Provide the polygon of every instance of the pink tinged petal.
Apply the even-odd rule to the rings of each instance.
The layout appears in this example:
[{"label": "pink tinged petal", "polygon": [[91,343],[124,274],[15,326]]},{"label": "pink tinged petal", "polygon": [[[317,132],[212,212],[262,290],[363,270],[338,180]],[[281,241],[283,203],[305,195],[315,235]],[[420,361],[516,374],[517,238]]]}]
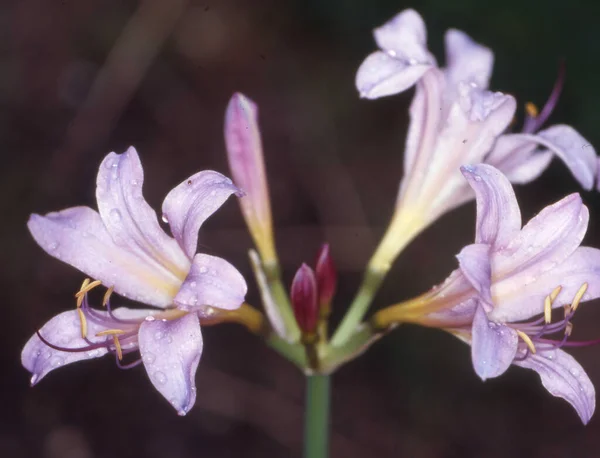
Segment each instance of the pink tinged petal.
[{"label": "pink tinged petal", "polygon": [[315,276],[313,270],[304,263],[295,274],[291,287],[290,297],[295,317],[299,327],[304,334],[311,334],[315,333],[319,316],[319,311],[317,293],[317,286]]},{"label": "pink tinged petal", "polygon": [[235,267],[221,258],[204,254],[197,254],[194,258],[190,271],[173,302],[182,310],[202,309],[208,306],[231,310],[239,308],[243,302],[247,291],[247,286],[243,277]]},{"label": "pink tinged petal", "polygon": [[515,330],[505,325],[493,322],[489,320],[483,307],[479,306],[476,311],[473,321],[472,330],[472,360],[475,371],[479,377],[483,380],[496,377],[504,373],[514,360],[518,346],[518,336]]},{"label": "pink tinged petal", "polygon": [[217,210],[221,207],[228,197],[235,193],[240,193],[239,189],[233,185],[230,179],[215,171],[202,171],[193,175],[170,191],[164,200],[162,208],[163,218],[168,221],[172,232],[180,247],[191,261],[197,249],[198,232],[203,223]]},{"label": "pink tinged petal", "polygon": [[195,375],[203,349],[203,343],[198,316],[194,313],[190,313],[176,320],[146,320],[141,324],[138,336],[140,351],[143,363],[150,379],[155,388],[164,396],[177,411],[179,415],[184,415],[193,407],[196,397]]},{"label": "pink tinged petal", "polygon": [[570,355],[559,349],[531,355],[521,361],[514,361],[516,365],[536,371],[540,376],[543,386],[554,396],[563,398],[573,406],[584,424],[588,423],[594,413],[596,401],[594,387],[587,374],[578,362]]},{"label": "pink tinged petal", "polygon": [[324,307],[329,308],[337,287],[337,271],[330,252],[329,244],[323,244],[320,249],[317,258],[315,273],[318,290],[319,304],[322,309]]},{"label": "pink tinged petal", "polygon": [[491,308],[493,304],[490,290],[491,282],[490,245],[478,243],[465,246],[457,256],[461,270],[465,276],[478,293],[485,304]]},{"label": "pink tinged petal", "polygon": [[[79,352],[67,352],[59,351],[48,346],[35,334],[27,342],[22,352],[21,357],[22,364],[28,371],[32,373],[31,384],[35,385],[50,371],[74,362],[100,357],[107,353],[107,348],[97,348]],[[88,342],[82,338],[80,320],[76,310],[71,310],[55,316],[40,329],[40,333],[44,339],[55,345],[67,348],[84,348],[89,346]],[[88,335],[92,342],[103,342],[107,337],[94,337],[96,333],[105,329],[91,320],[87,320]],[[98,312],[105,316],[106,312]]]},{"label": "pink tinged petal", "polygon": [[594,186],[597,175],[597,157],[596,152],[592,145],[572,127],[565,125],[556,125],[537,133],[537,135],[525,134],[520,135],[526,137],[551,151],[565,163],[573,175],[585,190],[591,190]]},{"label": "pink tinged petal", "polygon": [[445,35],[446,57],[446,74],[449,80],[454,84],[461,82],[472,82],[483,88],[487,88],[493,67],[494,57],[492,51],[488,48],[481,45],[472,40],[468,35],[461,31],[453,29],[449,29]]},{"label": "pink tinged petal", "polygon": [[555,308],[571,303],[577,292],[584,283],[588,283],[588,288],[583,297],[583,302],[600,297],[600,250],[589,247],[579,247],[574,253],[550,270],[538,276],[531,274],[516,275],[494,283],[492,287],[492,293],[497,307],[489,314],[491,319],[507,322],[523,321],[539,315],[543,313],[545,297],[558,286],[563,287],[553,304]]},{"label": "pink tinged petal", "polygon": [[494,257],[494,282],[515,277],[513,282],[524,281],[531,282],[567,259],[579,246],[585,234],[589,218],[589,213],[578,194],[571,194],[554,204],[546,207],[536,216],[528,222],[503,250],[497,252]]},{"label": "pink tinged petal", "polygon": [[538,177],[547,167],[553,158],[553,154],[549,151],[538,151],[538,144],[530,139],[520,134],[507,134],[499,137],[493,149],[485,159],[486,163],[495,167],[501,171],[508,179],[511,183],[522,184],[529,183]]},{"label": "pink tinged petal", "polygon": [[474,242],[492,245],[496,249],[506,246],[520,230],[521,224],[521,213],[514,192],[510,183],[502,173],[493,167],[485,164],[474,166],[461,166],[461,171],[475,192],[477,207],[476,238]]},{"label": "pink tinged petal", "polygon": [[155,212],[143,198],[142,189],[144,176],[141,162],[135,149],[131,147],[123,154],[109,153],[101,164],[97,179],[97,197],[99,213],[108,231],[117,245],[137,255],[143,263],[153,264],[154,269],[161,269],[164,276],[170,278],[173,282],[182,281],[189,267],[189,261],[175,240],[168,236],[159,225]]},{"label": "pink tinged petal", "polygon": [[137,252],[133,252],[116,245],[106,229],[98,213],[87,207],[74,207],[58,212],[50,213],[45,216],[32,214],[28,222],[28,227],[35,240],[46,252],[60,260],[73,266],[95,279],[100,280],[107,287],[113,286],[117,293],[151,305],[163,307],[172,304],[172,299],[179,287],[179,282],[170,275],[166,274],[162,267],[153,262],[147,262],[139,257]]},{"label": "pink tinged petal", "polygon": [[386,53],[381,51],[377,51],[368,56],[362,63],[357,72],[355,83],[361,97],[369,99],[375,99],[391,95],[397,94],[406,90],[415,84],[432,66],[428,64],[410,64],[392,57]]}]

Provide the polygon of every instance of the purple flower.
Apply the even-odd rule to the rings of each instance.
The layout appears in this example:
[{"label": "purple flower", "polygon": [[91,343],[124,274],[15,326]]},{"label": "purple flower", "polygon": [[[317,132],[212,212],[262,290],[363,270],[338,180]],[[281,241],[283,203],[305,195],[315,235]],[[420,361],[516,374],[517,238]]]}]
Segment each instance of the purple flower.
[{"label": "purple flower", "polygon": [[[194,377],[202,351],[202,337],[199,326],[199,317],[212,313],[212,307],[235,310],[243,303],[247,288],[243,277],[231,264],[218,257],[196,253],[198,231],[203,223],[232,194],[239,192],[229,179],[214,171],[203,171],[189,177],[168,194],[163,204],[163,220],[169,223],[173,237],[166,234],[159,224],[155,212],[142,197],[143,171],[136,149],[131,148],[123,154],[108,153],[99,168],[96,193],[99,212],[86,207],[75,207],[41,216],[33,213],[28,223],[29,230],[38,243],[47,253],[98,280],[88,285],[86,281],[77,296],[78,308],[55,316],[27,342],[22,353],[22,364],[33,374],[31,382],[35,384],[53,369],[73,362],[114,353],[120,366],[127,367],[143,362],[151,381],[158,391],[183,415],[193,406],[196,393]],[[154,310],[110,309],[109,295],[113,290],[120,295],[159,308]],[[101,283],[109,289],[105,298],[106,311],[93,310],[88,304],[87,291]],[[121,363],[122,356],[138,350],[142,359],[127,365]]]},{"label": "purple flower", "polygon": [[531,116],[523,133],[504,134],[515,115],[516,101],[512,96],[487,90],[493,64],[493,54],[491,50],[473,41],[463,32],[451,29],[445,35],[447,68],[441,69],[427,48],[425,24],[417,12],[409,9],[402,12],[374,32],[377,43],[381,49],[368,56],[357,72],[356,85],[362,97],[373,99],[401,92],[416,84],[416,90],[410,109],[411,122],[408,129],[404,160],[404,172],[391,225],[374,258],[374,265],[385,269],[402,249],[421,231],[443,214],[472,199],[474,193],[458,173],[460,165],[485,162],[501,170],[513,183],[527,183],[541,174],[555,155],[562,159],[585,189],[592,189],[597,173],[597,159],[595,151],[583,137],[568,125],[557,125],[538,131],[556,102],[556,90],[536,122]]},{"label": "purple flower", "polygon": [[[595,390],[584,370],[562,347],[581,344],[567,340],[573,329],[571,320],[580,302],[600,297],[600,250],[579,246],[587,229],[589,215],[578,194],[573,194],[545,208],[522,228],[520,211],[512,188],[506,177],[494,167],[482,164],[474,167],[464,166],[461,170],[477,196],[476,242],[463,248],[457,257],[460,267],[441,285],[410,303],[397,306],[396,313],[404,315],[407,319],[426,325],[444,328],[472,346],[472,360],[476,372],[483,380],[503,374],[511,364],[536,370],[549,393],[565,399],[573,405],[583,422],[588,422],[595,409]],[[564,308],[564,317],[552,323],[552,308]]]}]

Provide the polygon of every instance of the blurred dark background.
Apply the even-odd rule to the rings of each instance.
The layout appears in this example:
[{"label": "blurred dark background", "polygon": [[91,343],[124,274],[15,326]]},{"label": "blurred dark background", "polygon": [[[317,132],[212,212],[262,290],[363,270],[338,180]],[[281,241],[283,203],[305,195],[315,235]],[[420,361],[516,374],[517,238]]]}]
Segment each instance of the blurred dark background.
[{"label": "blurred dark background", "polygon": [[[20,366],[20,350],[33,331],[56,313],[74,307],[73,295],[84,275],[45,254],[31,239],[25,225],[30,212],[44,213],[76,205],[94,205],[96,167],[107,152],[136,145],[146,170],[145,196],[156,209],[172,187],[198,170],[210,168],[227,173],[222,127],[225,106],[233,91],[241,91],[258,102],[280,251],[287,283],[300,262],[311,261],[321,241],[329,240],[342,277],[335,310],[338,318],[355,291],[363,267],[387,223],[397,192],[411,92],[373,102],[358,99],[354,86],[355,71],[366,55],[376,48],[370,31],[404,8],[415,7],[428,24],[430,47],[441,60],[443,31],[450,27],[460,28],[495,51],[496,67],[491,86],[541,106],[553,85],[561,57],[567,64],[566,88],[551,121],[573,124],[597,149],[600,145],[600,51],[600,3],[579,1],[403,1],[149,0],[12,0],[0,4],[0,149],[2,156],[0,190],[2,249],[0,303],[4,312],[0,334],[0,457],[8,458],[300,457],[302,430],[303,375],[244,330],[230,325],[204,329],[205,349],[197,377],[198,405],[182,419],[149,384],[143,368],[120,372],[109,358],[77,364],[54,372],[32,390],[28,373]],[[514,367],[501,377],[482,384],[470,366],[468,347],[440,331],[404,326],[373,347],[368,354],[342,368],[333,378],[332,457],[499,457],[558,458],[600,456],[600,417],[584,427],[568,404],[545,393],[536,374]],[[470,204],[446,216],[422,235],[400,257],[375,303],[379,307],[419,294],[443,279],[455,265],[454,254],[473,237],[474,206]],[[236,204],[232,200],[208,222],[200,237],[207,251],[227,258],[251,278],[245,251],[251,246]],[[557,160],[539,181],[516,190],[526,218],[579,187]],[[600,336],[600,311],[590,303],[575,318],[575,337],[584,339]],[[600,347],[573,350],[593,381],[600,384]],[[600,200],[596,193],[582,193],[594,216],[600,212]],[[597,221],[592,219],[586,244],[600,246]],[[252,283],[248,300],[259,303]]]}]

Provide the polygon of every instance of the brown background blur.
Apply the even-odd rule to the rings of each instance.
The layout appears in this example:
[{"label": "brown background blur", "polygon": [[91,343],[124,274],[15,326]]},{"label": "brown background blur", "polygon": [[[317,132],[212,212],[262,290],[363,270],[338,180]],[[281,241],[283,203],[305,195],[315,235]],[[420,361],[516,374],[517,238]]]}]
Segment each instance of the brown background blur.
[{"label": "brown background blur", "polygon": [[[449,27],[461,28],[497,52],[492,87],[541,105],[552,87],[560,57],[567,59],[567,83],[561,102],[551,121],[573,124],[595,147],[600,148],[600,36],[598,3],[554,0],[542,2],[420,1],[410,4],[399,1],[151,0],[138,3],[124,0],[16,0],[0,3],[0,196],[1,232],[0,303],[3,312],[0,331],[0,457],[101,458],[300,457],[302,430],[303,377],[295,368],[241,329],[231,326],[204,329],[205,349],[197,377],[199,401],[187,417],[180,418],[151,386],[142,368],[120,372],[109,357],[56,370],[34,389],[28,387],[29,375],[20,365],[20,349],[30,335],[50,317],[74,306],[73,295],[84,275],[45,254],[30,237],[25,225],[30,212],[44,213],[76,205],[94,205],[96,167],[107,152],[136,145],[146,170],[145,196],[157,210],[168,190],[196,171],[209,168],[227,173],[221,125],[226,104],[233,91],[241,91],[258,103],[272,193],[278,244],[287,283],[301,261],[311,262],[321,241],[329,240],[341,273],[336,320],[352,297],[364,266],[391,213],[400,175],[408,106],[413,92],[372,102],[358,99],[353,82],[357,67],[375,47],[370,30],[406,7],[416,7],[428,24],[430,48],[441,58],[443,31]],[[471,370],[468,347],[440,331],[405,326],[333,376],[332,457],[580,458],[600,456],[600,417],[584,428],[570,406],[544,392],[536,374],[515,367],[498,379],[482,383]],[[474,206],[469,204],[442,219],[422,235],[401,255],[375,304],[380,307],[415,295],[441,280],[455,265],[454,254],[473,237]],[[206,250],[230,260],[251,278],[245,252],[251,246],[236,204],[231,201],[207,223],[200,240]],[[557,160],[538,182],[517,189],[525,219],[578,186]],[[590,303],[575,318],[575,338],[600,337],[600,309]],[[600,347],[573,350],[595,383],[600,383]],[[583,193],[594,215],[600,214],[600,200],[595,193]],[[600,246],[597,223],[592,220],[586,244]],[[256,287],[251,283],[249,301],[258,303]]]}]

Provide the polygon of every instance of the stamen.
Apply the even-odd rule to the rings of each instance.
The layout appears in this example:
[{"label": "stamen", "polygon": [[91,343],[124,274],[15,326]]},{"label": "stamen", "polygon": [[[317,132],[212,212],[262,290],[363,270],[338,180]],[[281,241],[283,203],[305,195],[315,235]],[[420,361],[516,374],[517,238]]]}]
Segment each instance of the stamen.
[{"label": "stamen", "polygon": [[112,294],[114,290],[114,286],[111,286],[105,293],[103,299],[102,305],[105,306],[108,304],[110,297]]},{"label": "stamen", "polygon": [[85,278],[80,288],[80,291],[84,289],[91,281],[91,279],[89,278]]},{"label": "stamen", "polygon": [[52,343],[45,339],[37,329],[36,334],[43,343],[49,347],[58,351],[75,353],[87,351],[92,350],[99,348],[106,348],[106,344],[104,343],[91,344],[87,346],[83,347],[78,347],[72,348],[59,346]]},{"label": "stamen", "polygon": [[584,283],[580,288],[576,294],[571,305],[571,309],[573,313],[576,311],[583,296],[587,290],[588,288],[588,283]]},{"label": "stamen", "polygon": [[571,322],[567,322],[565,329],[565,336],[571,336],[572,331],[573,327],[573,325]]},{"label": "stamen", "polygon": [[85,315],[82,310],[81,308],[76,309],[79,315],[80,320],[81,334],[82,338],[86,339],[87,335],[87,321]]},{"label": "stamen", "polygon": [[536,353],[536,349],[533,343],[533,342],[527,334],[522,331],[518,330],[516,330],[516,331],[518,335],[525,343],[533,355],[534,354]]},{"label": "stamen", "polygon": [[552,319],[552,301],[550,296],[546,296],[544,304],[544,320],[546,324],[550,323]]},{"label": "stamen", "polygon": [[530,117],[534,118],[538,117],[539,113],[539,111],[537,107],[534,103],[528,101],[525,105],[525,110]]},{"label": "stamen", "polygon": [[96,334],[97,337],[109,335],[117,336],[118,335],[125,334],[125,331],[124,331],[120,329],[107,329],[109,330],[104,330],[97,333]]},{"label": "stamen", "polygon": [[85,293],[84,295],[76,296],[76,305],[78,309],[81,308],[81,307],[83,303],[85,298]]},{"label": "stamen", "polygon": [[550,295],[550,299],[553,303],[562,289],[562,286],[557,286],[552,292]]},{"label": "stamen", "polygon": [[113,340],[115,347],[116,352],[118,359],[118,360],[122,360],[123,356],[121,345],[118,338],[116,334],[114,335],[113,336]]},{"label": "stamen", "polygon": [[116,363],[119,368],[125,370],[130,369],[137,366],[142,363],[142,359],[141,358],[127,364],[122,364],[117,355],[116,359]]},{"label": "stamen", "polygon": [[[91,290],[96,287],[100,285],[101,285],[101,281],[97,280],[94,281],[81,286],[83,287],[74,295],[77,297],[84,295]],[[85,279],[88,280],[90,279]]]}]

